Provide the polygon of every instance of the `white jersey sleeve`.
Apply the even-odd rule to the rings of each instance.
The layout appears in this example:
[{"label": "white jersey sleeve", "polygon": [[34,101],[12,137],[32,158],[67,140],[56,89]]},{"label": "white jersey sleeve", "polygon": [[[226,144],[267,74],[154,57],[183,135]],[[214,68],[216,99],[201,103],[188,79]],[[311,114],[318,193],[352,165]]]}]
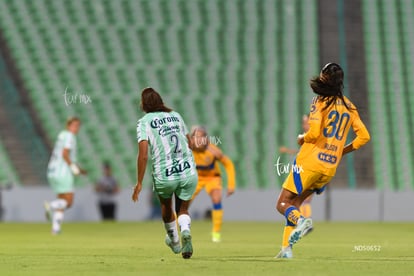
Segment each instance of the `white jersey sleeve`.
[{"label": "white jersey sleeve", "polygon": [[71,133],[69,132],[68,131],[64,137],[63,146],[64,149],[74,150],[75,146],[75,136]]},{"label": "white jersey sleeve", "polygon": [[138,143],[145,140],[148,140],[148,134],[146,128],[147,128],[147,124],[146,121],[145,121],[141,119],[141,120],[138,121],[137,126],[137,139]]}]

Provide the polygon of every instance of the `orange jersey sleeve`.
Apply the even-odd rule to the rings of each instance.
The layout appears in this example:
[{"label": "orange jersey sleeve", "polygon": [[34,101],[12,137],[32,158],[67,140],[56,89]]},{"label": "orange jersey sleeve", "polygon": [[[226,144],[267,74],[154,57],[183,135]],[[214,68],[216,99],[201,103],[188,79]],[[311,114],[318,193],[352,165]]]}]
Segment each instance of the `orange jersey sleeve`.
[{"label": "orange jersey sleeve", "polygon": [[362,122],[354,105],[345,97],[344,98],[349,110],[340,99],[326,109],[326,102],[319,97],[315,97],[312,101],[309,121],[310,129],[304,136],[304,142],[296,158],[297,165],[301,165],[303,169],[320,172],[326,175],[333,176],[342,157],[342,154],[350,128],[353,128],[357,136],[353,143],[354,148],[358,148],[369,141],[369,134],[366,128]]}]

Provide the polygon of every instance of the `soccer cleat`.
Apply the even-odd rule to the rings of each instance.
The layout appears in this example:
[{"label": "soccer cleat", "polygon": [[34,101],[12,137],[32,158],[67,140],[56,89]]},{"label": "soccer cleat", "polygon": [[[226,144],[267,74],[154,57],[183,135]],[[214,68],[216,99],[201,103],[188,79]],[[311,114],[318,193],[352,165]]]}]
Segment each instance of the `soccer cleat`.
[{"label": "soccer cleat", "polygon": [[168,247],[170,247],[174,254],[177,254],[181,252],[181,247],[179,242],[175,243],[172,241],[168,235],[166,235],[165,242]]},{"label": "soccer cleat", "polygon": [[46,201],[44,201],[45,216],[48,221],[50,222],[52,217],[52,211],[48,202]]},{"label": "soccer cleat", "polygon": [[216,243],[221,242],[221,233],[219,232],[212,232],[212,241]]},{"label": "soccer cleat", "polygon": [[191,235],[189,230],[185,230],[181,232],[182,247],[182,251],[181,251],[183,259],[190,259],[193,253],[192,240]]},{"label": "soccer cleat", "polygon": [[301,217],[298,221],[298,223],[296,227],[292,232],[289,237],[289,245],[291,245],[291,246],[299,241],[312,227],[312,219],[308,218],[305,218]]},{"label": "soccer cleat", "polygon": [[305,236],[311,233],[314,229],[312,226],[311,228],[310,228],[306,231],[304,232],[303,236]]},{"label": "soccer cleat", "polygon": [[293,258],[293,254],[291,245],[281,249],[281,251],[273,258],[282,258],[289,259]]}]

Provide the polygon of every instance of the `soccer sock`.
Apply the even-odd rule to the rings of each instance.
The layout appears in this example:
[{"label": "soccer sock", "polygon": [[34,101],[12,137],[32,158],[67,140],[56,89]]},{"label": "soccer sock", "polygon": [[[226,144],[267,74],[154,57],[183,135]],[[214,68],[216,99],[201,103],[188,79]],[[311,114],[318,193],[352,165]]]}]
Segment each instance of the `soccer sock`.
[{"label": "soccer sock", "polygon": [[294,230],[295,226],[286,224],[284,228],[283,235],[282,244],[282,248],[289,246],[289,237],[292,231]]},{"label": "soccer sock", "polygon": [[303,203],[300,207],[300,212],[303,216],[307,218],[311,217],[312,213],[312,211],[311,204],[309,203]]},{"label": "soccer sock", "polygon": [[64,216],[64,212],[62,211],[56,211],[53,213],[52,226],[52,231],[55,232],[59,232],[61,229],[61,225],[63,221]]},{"label": "soccer sock", "polygon": [[179,238],[177,228],[176,220],[172,221],[174,222],[164,223],[164,224],[167,234],[171,240],[175,243],[179,242]]},{"label": "soccer sock", "polygon": [[178,217],[178,223],[180,227],[181,232],[184,232],[182,231],[186,230],[190,231],[191,220],[190,216],[186,214],[183,214]]},{"label": "soccer sock", "polygon": [[222,204],[220,203],[216,204],[213,204],[212,216],[213,232],[220,232],[221,230],[222,223],[223,217],[223,213]]},{"label": "soccer sock", "polygon": [[287,208],[285,212],[285,216],[287,220],[288,221],[295,226],[296,226],[298,221],[301,216],[302,218],[301,214],[297,208],[293,206],[291,206]]},{"label": "soccer sock", "polygon": [[56,199],[50,202],[50,206],[53,211],[59,210],[63,210],[66,209],[67,205],[67,201],[63,199]]}]

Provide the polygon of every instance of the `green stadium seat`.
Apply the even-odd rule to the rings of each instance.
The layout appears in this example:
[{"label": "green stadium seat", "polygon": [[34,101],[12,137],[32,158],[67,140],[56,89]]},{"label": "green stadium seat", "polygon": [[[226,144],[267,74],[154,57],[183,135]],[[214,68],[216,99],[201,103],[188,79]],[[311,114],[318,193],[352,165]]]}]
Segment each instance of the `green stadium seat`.
[{"label": "green stadium seat", "polygon": [[[307,87],[307,78],[316,72],[319,66],[316,1],[272,1],[197,1],[163,0],[89,1],[83,0],[46,2],[42,1],[16,0],[1,4],[0,15],[0,27],[4,28],[7,41],[12,47],[12,54],[23,73],[31,98],[50,137],[54,139],[69,113],[85,118],[78,142],[84,146],[78,157],[93,173],[83,184],[91,183],[100,173],[100,167],[90,156],[100,161],[106,158],[113,159],[122,185],[130,185],[135,182],[136,135],[135,130],[136,120],[144,114],[138,109],[139,93],[145,86],[152,86],[161,92],[167,104],[182,114],[188,126],[195,124],[203,124],[222,140],[221,148],[236,162],[239,187],[268,187],[277,181],[273,168],[275,150],[295,137],[300,126],[300,117],[308,108],[308,101],[299,104],[302,93]],[[65,84],[72,89],[80,89],[92,96],[93,102],[87,106],[68,106],[62,101]],[[298,12],[300,19],[287,15],[288,8]],[[266,126],[266,133],[261,132],[262,126]],[[283,122],[284,128],[277,121]]]}]

